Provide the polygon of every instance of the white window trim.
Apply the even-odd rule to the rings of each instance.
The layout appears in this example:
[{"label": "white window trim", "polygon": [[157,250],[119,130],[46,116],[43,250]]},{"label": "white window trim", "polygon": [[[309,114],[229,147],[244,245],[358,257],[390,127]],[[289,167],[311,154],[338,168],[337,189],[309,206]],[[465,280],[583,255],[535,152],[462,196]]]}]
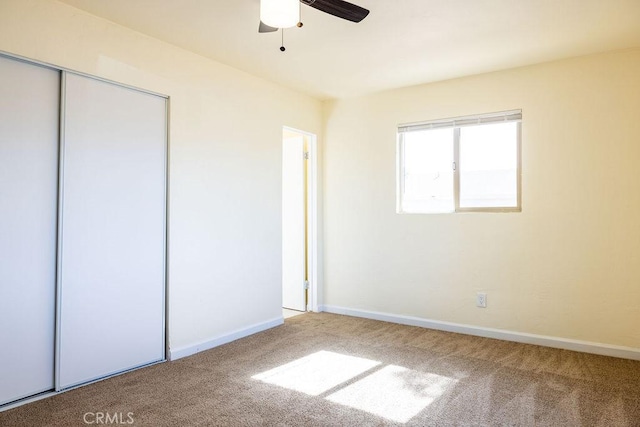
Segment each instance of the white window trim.
[{"label": "white window trim", "polygon": [[[520,109],[507,111],[470,116],[459,117],[398,125],[397,140],[396,178],[397,182],[396,212],[400,214],[446,214],[475,212],[496,213],[522,212],[522,113]],[[517,206],[513,207],[460,207],[460,176],[458,167],[459,159],[460,127],[486,124],[494,124],[500,122],[517,122]],[[454,128],[454,159],[452,167],[454,171],[454,186],[453,190],[454,208],[453,212],[412,212],[404,211],[402,207],[402,199],[404,192],[404,181],[403,177],[404,169],[404,134],[408,132],[443,128]]]}]

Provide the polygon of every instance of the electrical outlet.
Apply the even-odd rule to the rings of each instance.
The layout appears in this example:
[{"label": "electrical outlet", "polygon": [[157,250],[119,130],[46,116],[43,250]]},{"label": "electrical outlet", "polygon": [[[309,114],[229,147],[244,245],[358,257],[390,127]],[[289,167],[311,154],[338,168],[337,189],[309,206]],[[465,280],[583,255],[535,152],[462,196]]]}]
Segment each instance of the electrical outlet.
[{"label": "electrical outlet", "polygon": [[476,303],[477,307],[484,308],[488,307],[487,306],[487,294],[483,292],[478,292],[476,298]]}]

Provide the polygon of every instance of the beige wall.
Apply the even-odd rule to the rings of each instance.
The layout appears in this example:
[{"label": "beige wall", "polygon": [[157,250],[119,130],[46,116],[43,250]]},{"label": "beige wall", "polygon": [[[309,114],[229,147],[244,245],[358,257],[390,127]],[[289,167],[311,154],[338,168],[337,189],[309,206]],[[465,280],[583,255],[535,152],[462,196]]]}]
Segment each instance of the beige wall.
[{"label": "beige wall", "polygon": [[281,316],[281,150],[283,125],[316,133],[321,130],[322,104],[318,101],[98,18],[52,0],[1,0],[0,5],[0,50],[169,95],[171,108],[170,153],[169,343],[174,350],[192,346]]},{"label": "beige wall", "polygon": [[[324,155],[325,304],[569,339],[640,348],[640,49],[563,61],[385,92],[360,98],[327,103]],[[396,190],[396,126],[401,123],[507,110],[523,110],[523,213],[500,214],[480,213],[428,215],[400,215],[395,212]],[[488,292],[488,308],[475,308],[475,292]]]},{"label": "beige wall", "polygon": [[[1,0],[0,5],[0,50],[169,95],[171,99],[170,293],[169,339],[172,349],[188,347],[279,316],[281,296],[281,180],[282,125],[317,133],[326,125],[324,177],[319,186],[325,198],[324,252],[325,304],[640,348],[640,183],[637,170],[640,158],[640,50],[598,55],[382,93],[366,97],[326,103],[324,111],[320,102],[51,0]],[[518,214],[400,215],[395,213],[395,131],[398,123],[513,109],[523,109],[523,212]],[[489,308],[479,309],[474,305],[475,291],[487,291]]]}]

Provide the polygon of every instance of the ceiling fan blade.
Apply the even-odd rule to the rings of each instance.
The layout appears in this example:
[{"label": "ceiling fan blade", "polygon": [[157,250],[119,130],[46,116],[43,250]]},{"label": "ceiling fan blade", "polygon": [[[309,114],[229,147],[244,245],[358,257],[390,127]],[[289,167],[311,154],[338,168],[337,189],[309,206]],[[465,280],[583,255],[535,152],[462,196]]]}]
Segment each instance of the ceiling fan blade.
[{"label": "ceiling fan blade", "polygon": [[261,21],[260,22],[259,29],[259,33],[265,33],[274,32],[278,31],[278,28],[272,27],[265,24]]},{"label": "ceiling fan blade", "polygon": [[300,0],[302,3],[329,14],[354,22],[360,22],[369,14],[369,10],[342,0]]}]

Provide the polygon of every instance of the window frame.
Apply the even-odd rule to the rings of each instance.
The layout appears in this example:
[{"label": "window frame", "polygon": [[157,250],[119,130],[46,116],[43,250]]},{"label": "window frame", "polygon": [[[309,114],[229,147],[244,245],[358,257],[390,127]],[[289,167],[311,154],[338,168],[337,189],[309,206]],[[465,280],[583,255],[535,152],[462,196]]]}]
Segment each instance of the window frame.
[{"label": "window frame", "polygon": [[[396,212],[400,214],[444,214],[467,213],[507,213],[522,212],[522,110],[512,110],[500,112],[475,115],[403,124],[397,126],[396,163]],[[517,205],[510,207],[460,207],[460,200],[460,138],[460,128],[468,126],[476,126],[503,123],[516,122],[517,126],[516,135],[516,163],[517,167],[516,176],[516,197]],[[413,131],[439,129],[452,128],[453,132],[453,196],[454,206],[452,211],[446,212],[407,211],[403,209],[403,199],[405,187],[405,179],[404,160],[405,156],[404,135],[409,132]]]}]

